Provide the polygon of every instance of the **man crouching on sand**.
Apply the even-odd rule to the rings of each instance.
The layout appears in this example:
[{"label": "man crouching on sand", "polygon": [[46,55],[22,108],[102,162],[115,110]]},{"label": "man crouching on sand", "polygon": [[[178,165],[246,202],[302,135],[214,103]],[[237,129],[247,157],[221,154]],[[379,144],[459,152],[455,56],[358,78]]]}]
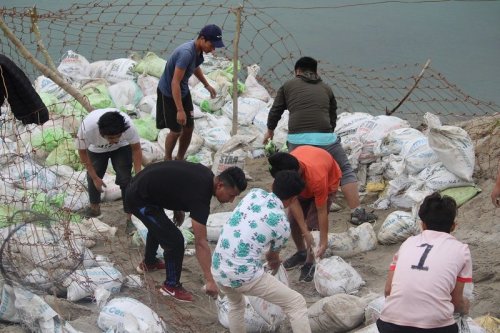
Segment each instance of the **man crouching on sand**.
[{"label": "man crouching on sand", "polygon": [[[210,203],[213,195],[220,203],[232,202],[236,196],[246,189],[247,184],[244,173],[239,167],[230,167],[215,177],[210,169],[202,165],[183,161],[165,161],[149,165],[133,179],[127,191],[126,200],[134,216],[141,220],[148,230],[145,248],[145,254],[144,261],[136,268],[139,273],[161,269],[166,269],[166,279],[160,290],[162,294],[171,296],[180,301],[193,302],[193,295],[182,286],[180,280],[184,255],[184,238],[179,228],[184,219],[184,212],[189,212],[192,220],[192,227],[195,239],[196,256],[206,281],[205,292],[212,296],[218,295],[218,289],[210,271],[211,261],[211,251],[208,244],[206,224],[210,211]],[[164,261],[159,260],[155,257],[159,245],[164,249]],[[163,209],[174,210],[174,221],[170,220],[165,213]]]}]

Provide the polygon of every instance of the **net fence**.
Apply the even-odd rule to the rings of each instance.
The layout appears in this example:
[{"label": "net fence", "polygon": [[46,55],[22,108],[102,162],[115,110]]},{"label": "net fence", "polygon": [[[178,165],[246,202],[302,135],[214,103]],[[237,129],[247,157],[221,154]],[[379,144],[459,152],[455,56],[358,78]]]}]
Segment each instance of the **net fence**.
[{"label": "net fence", "polygon": [[[119,278],[109,270],[102,269],[110,280],[123,282],[125,274],[132,274],[142,257],[142,245],[133,245],[125,231],[125,214],[117,207],[105,216],[118,221],[116,233],[95,221],[82,220],[77,211],[88,203],[85,173],[72,143],[85,110],[64,91],[56,87],[50,92],[57,97],[49,104],[50,120],[44,125],[22,124],[14,118],[7,105],[3,106],[0,121],[0,179],[0,226],[16,225],[4,232],[1,259],[4,276],[13,283],[23,284],[35,292],[59,294],[68,288],[68,275],[85,287],[91,284],[88,272],[81,269],[87,263],[89,268],[99,254],[108,256],[122,274]],[[280,24],[279,17],[273,17],[251,1],[243,1],[241,7],[233,1],[206,2],[202,1],[168,1],[148,3],[134,0],[113,0],[88,3],[75,3],[66,8],[58,10],[23,8],[0,8],[1,17],[5,24],[35,58],[49,65],[35,32],[39,30],[42,42],[56,66],[64,60],[70,50],[84,57],[91,63],[116,59],[143,59],[150,51],[164,59],[180,44],[196,37],[201,28],[208,23],[215,23],[222,27],[226,48],[217,51],[217,59],[225,59],[223,68],[228,74],[234,52],[233,42],[237,29],[236,13],[241,12],[238,60],[241,67],[239,78],[243,83],[248,74],[247,67],[257,63],[261,67],[256,79],[273,95],[281,84],[292,77],[294,64],[303,53],[294,37]],[[405,100],[393,114],[418,126],[426,112],[433,112],[447,124],[476,119],[464,125],[476,144],[477,176],[494,178],[500,152],[498,147],[500,106],[474,98],[449,81],[431,65],[419,77],[425,64],[401,64],[375,69],[335,65],[319,58],[319,75],[333,88],[339,108],[338,112],[363,112],[382,116]],[[174,303],[157,296],[157,286],[151,277],[147,276],[143,289],[130,289],[129,294],[151,307],[177,332],[200,332],[206,324],[192,315],[198,311],[212,311],[195,305],[179,308]],[[13,60],[27,75],[31,81],[40,80],[41,72],[27,60],[7,37],[0,39],[1,53]],[[90,81],[67,81],[87,96],[99,89],[98,84],[88,85]],[[11,218],[17,210],[31,210],[34,215],[21,221]],[[93,256],[84,248],[93,244]],[[56,229],[52,219],[62,221]],[[61,257],[65,252],[70,260]]]}]

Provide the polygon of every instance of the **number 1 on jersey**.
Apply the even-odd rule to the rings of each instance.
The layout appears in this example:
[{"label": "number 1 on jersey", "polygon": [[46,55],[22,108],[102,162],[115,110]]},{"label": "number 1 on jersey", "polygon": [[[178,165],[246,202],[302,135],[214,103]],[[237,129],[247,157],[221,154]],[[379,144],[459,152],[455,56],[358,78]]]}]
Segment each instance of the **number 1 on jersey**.
[{"label": "number 1 on jersey", "polygon": [[425,247],[425,249],[419,261],[418,265],[412,265],[411,268],[414,269],[426,271],[428,271],[429,267],[428,266],[424,266],[425,261],[430,251],[433,247],[433,245],[430,245],[426,243],[422,244],[418,247]]}]

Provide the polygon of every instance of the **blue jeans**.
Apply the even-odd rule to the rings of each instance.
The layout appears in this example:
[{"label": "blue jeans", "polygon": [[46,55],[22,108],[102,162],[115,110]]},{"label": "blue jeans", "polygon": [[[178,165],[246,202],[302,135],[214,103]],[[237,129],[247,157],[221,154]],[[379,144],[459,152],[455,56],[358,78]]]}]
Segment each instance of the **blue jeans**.
[{"label": "blue jeans", "polygon": [[[116,179],[115,183],[120,187],[122,194],[122,199],[125,212],[129,213],[129,209],[126,205],[124,200],[125,198],[125,192],[132,177],[131,173],[132,167],[132,151],[130,145],[127,145],[111,152],[97,153],[87,150],[88,155],[98,177],[102,179],[108,166],[109,159],[111,159],[112,166],[116,173]],[[101,201],[101,193],[96,188],[93,181],[87,172],[87,179],[90,204],[99,204]]]},{"label": "blue jeans", "polygon": [[184,255],[184,238],[182,233],[178,227],[167,217],[163,208],[158,206],[149,205],[142,207],[131,207],[131,213],[139,219],[147,227],[148,231],[146,239],[144,264],[154,264],[156,261],[156,255],[159,245],[164,251],[164,257],[166,272],[166,277],[165,284],[172,287],[177,285],[180,281]]}]

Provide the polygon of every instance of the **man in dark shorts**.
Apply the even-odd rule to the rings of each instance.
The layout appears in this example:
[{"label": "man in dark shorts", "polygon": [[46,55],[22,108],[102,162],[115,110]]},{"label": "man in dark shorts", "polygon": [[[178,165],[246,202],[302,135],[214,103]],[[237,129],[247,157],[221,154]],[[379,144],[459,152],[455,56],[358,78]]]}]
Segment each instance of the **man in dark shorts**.
[{"label": "man in dark shorts", "polygon": [[[206,281],[205,292],[212,296],[218,295],[218,289],[210,271],[211,263],[211,251],[208,244],[206,224],[210,211],[210,203],[213,195],[220,203],[232,202],[236,196],[246,189],[247,184],[244,173],[239,167],[232,167],[225,170],[220,174],[216,176],[205,166],[184,161],[164,161],[147,166],[130,183],[126,196],[126,201],[133,215],[140,219],[148,229],[145,248],[145,258],[136,269],[140,273],[161,269],[166,269],[166,279],[160,290],[162,294],[171,296],[181,301],[189,302],[193,301],[193,295],[182,287],[180,281],[184,252],[184,237],[178,227],[184,221],[184,212],[190,213],[195,241],[196,256]],[[162,247],[164,251],[164,262],[156,258],[158,246]],[[169,219],[163,209],[174,210],[174,216],[173,221]]]},{"label": "man in dark shorts", "polygon": [[172,160],[172,153],[178,140],[179,142],[179,147],[177,155],[174,159],[183,160],[190,143],[194,127],[193,112],[194,109],[188,84],[189,77],[193,74],[199,79],[210,93],[211,98],[216,98],[216,91],[208,82],[199,66],[204,62],[203,53],[210,53],[216,48],[220,48],[224,47],[222,40],[222,30],[217,26],[212,24],[204,27],[200,32],[196,40],[189,41],[176,48],[168,60],[164,71],[160,79],[157,90],[158,97],[157,99],[156,124],[158,129],[169,128],[170,130],[165,140],[165,160]]}]

